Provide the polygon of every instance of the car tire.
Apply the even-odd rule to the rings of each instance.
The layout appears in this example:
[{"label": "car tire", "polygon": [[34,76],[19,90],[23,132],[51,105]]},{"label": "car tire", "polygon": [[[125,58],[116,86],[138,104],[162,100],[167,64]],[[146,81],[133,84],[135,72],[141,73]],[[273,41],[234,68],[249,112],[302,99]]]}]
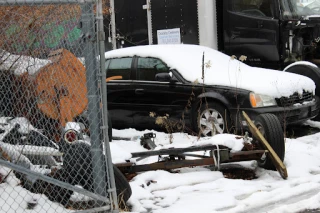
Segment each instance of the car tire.
[{"label": "car tire", "polygon": [[[261,133],[276,153],[282,161],[284,160],[285,152],[285,146],[283,130],[279,120],[274,114],[270,114],[266,113],[268,114],[262,114],[256,117],[255,122],[254,122],[256,126]],[[258,165],[263,168],[270,170],[276,170],[276,169],[270,157],[267,153],[264,159],[262,159],[258,161]]]},{"label": "car tire", "polygon": [[[315,93],[319,98],[320,96],[320,70],[318,67],[314,67],[309,65],[302,64],[298,64],[288,68],[288,69],[285,70],[285,72],[288,72],[302,75],[308,77],[313,80],[316,86]],[[314,118],[311,120],[320,121],[320,114],[319,114]]]},{"label": "car tire", "polygon": [[[62,147],[62,151],[64,154],[63,168],[62,169],[68,173],[69,177],[70,184],[75,185],[79,185],[83,186],[87,190],[92,191],[94,190],[93,179],[93,170],[92,163],[91,148],[89,144],[83,143],[74,143],[72,144],[64,144],[67,146]],[[130,198],[132,191],[127,179],[117,167],[114,164],[113,167],[114,175],[116,187],[118,197],[122,197],[123,201],[127,201]],[[106,182],[109,182],[108,176],[106,176]]]},{"label": "car tire", "polygon": [[132,193],[132,191],[130,185],[128,181],[121,171],[114,165],[113,166],[114,174],[116,187],[118,199],[118,203],[123,203],[121,202],[122,200],[125,202],[129,199]]},{"label": "car tire", "polygon": [[[204,102],[203,101],[199,109],[199,110],[194,111],[193,118],[194,129],[200,134],[198,135],[207,136],[213,136],[216,134],[224,133],[229,132],[230,127],[227,125],[231,125],[231,121],[229,113],[225,106],[217,102],[208,102],[208,105]],[[217,125],[212,126],[214,121]],[[219,128],[214,128],[214,127],[218,127]]]}]

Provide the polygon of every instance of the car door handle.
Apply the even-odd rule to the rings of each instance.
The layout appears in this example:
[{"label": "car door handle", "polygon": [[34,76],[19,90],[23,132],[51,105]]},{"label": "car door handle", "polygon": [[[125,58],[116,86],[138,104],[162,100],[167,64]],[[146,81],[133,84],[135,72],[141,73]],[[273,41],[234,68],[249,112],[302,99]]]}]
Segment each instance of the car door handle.
[{"label": "car door handle", "polygon": [[135,92],[135,94],[140,95],[144,94],[144,89],[136,89]]}]

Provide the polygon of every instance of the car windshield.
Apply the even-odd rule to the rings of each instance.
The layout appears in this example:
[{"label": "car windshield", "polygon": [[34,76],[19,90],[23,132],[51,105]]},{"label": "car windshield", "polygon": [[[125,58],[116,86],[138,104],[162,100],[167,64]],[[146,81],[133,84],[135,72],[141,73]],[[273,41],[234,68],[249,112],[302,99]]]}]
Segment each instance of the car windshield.
[{"label": "car windshield", "polygon": [[283,16],[283,18],[287,20],[298,19],[304,19],[311,16],[319,16],[320,18],[320,0],[281,0],[281,8]]}]

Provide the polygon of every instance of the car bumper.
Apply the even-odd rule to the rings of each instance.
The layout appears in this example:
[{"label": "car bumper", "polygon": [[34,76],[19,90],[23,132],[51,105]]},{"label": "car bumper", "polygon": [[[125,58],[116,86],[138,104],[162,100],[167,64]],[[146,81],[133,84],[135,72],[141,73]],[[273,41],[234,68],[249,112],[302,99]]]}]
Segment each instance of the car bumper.
[{"label": "car bumper", "polygon": [[314,101],[311,102],[306,104],[294,106],[286,107],[274,107],[252,108],[243,108],[232,110],[231,114],[235,115],[237,116],[232,116],[235,120],[233,121],[240,121],[240,124],[246,126],[246,123],[242,116],[242,114],[238,112],[246,111],[245,112],[249,115],[250,119],[254,121],[256,116],[257,116],[264,113],[271,113],[277,116],[282,125],[287,125],[304,122],[305,121],[313,118],[317,116],[320,110],[320,101],[319,97],[316,96]]}]

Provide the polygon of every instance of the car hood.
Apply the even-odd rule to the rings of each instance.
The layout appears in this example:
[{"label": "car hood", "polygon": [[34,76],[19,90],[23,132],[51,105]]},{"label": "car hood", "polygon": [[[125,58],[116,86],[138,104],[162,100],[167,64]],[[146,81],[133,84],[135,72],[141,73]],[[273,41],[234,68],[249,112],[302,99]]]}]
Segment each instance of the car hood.
[{"label": "car hood", "polygon": [[[301,94],[305,91],[314,93],[315,89],[315,84],[311,79],[301,75],[268,69],[252,67],[245,64],[240,61],[213,49],[197,45],[151,45],[126,48],[110,51],[105,54],[107,58],[126,57],[130,56],[151,57],[161,58],[171,69],[176,69],[187,81],[203,83],[209,85],[218,85],[239,88],[249,90],[259,94],[268,95],[277,98],[285,96],[287,97],[297,92]],[[204,68],[202,68],[202,64],[204,64]],[[201,78],[203,74],[205,78]]]}]

